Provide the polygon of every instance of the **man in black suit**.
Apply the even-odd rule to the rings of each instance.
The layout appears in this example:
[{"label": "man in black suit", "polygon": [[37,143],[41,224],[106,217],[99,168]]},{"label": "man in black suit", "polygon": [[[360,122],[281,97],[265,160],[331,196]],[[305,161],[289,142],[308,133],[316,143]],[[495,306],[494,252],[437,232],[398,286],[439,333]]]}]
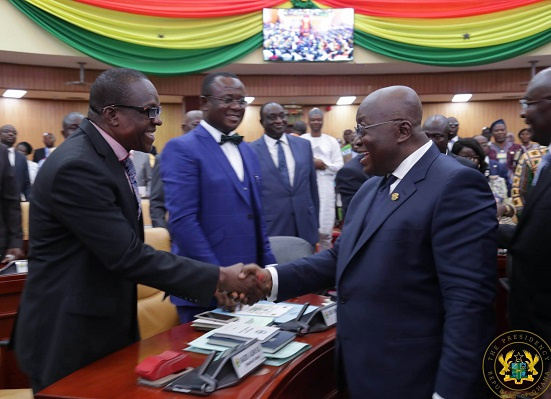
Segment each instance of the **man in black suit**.
[{"label": "man in black suit", "polygon": [[22,248],[22,232],[21,217],[20,196],[15,183],[14,171],[9,162],[8,157],[8,151],[6,145],[0,144],[0,262],[2,263],[11,261],[17,259],[23,258],[24,254]]},{"label": "man in black suit", "polygon": [[[551,284],[551,272],[548,247],[551,234],[551,209],[550,205],[551,185],[551,170],[549,156],[545,155],[535,176],[532,188],[509,249],[512,256],[512,274],[509,307],[509,317],[512,329],[522,329],[537,334],[549,344],[551,343]],[[551,143],[551,68],[547,68],[536,75],[530,82],[523,98],[521,115],[533,133],[533,140],[548,147]]]},{"label": "man in black suit", "polygon": [[371,177],[364,172],[364,168],[360,162],[365,151],[362,141],[355,134],[352,144],[353,151],[358,154],[348,162],[337,172],[336,179],[336,189],[341,198],[342,219],[344,222],[348,207],[348,206],[353,197],[365,181]]},{"label": "man in black suit", "polygon": [[0,128],[0,142],[8,147],[8,156],[10,164],[14,167],[16,184],[18,191],[22,196],[21,199],[29,200],[31,193],[31,186],[26,157],[16,151],[14,146],[17,138],[17,132],[13,125],[5,125]]},{"label": "man in black suit", "polygon": [[[43,160],[47,158],[55,149],[55,145],[56,139],[55,135],[53,133],[45,132],[43,135],[43,142],[46,147],[36,149],[33,156],[33,162],[38,163]],[[41,166],[41,163],[38,165]]]},{"label": "man in black suit", "polygon": [[36,195],[31,203],[29,272],[22,298],[14,339],[16,355],[22,370],[28,374],[35,392],[47,386],[78,369],[139,339],[136,305],[136,282],[148,285],[200,304],[207,305],[216,291],[246,293],[249,299],[258,300],[262,294],[258,289],[256,280],[249,280],[244,284],[237,284],[242,264],[222,268],[154,249],[143,242],[143,224],[132,163],[128,160],[129,150],[150,152],[157,126],[161,126],[159,97],[153,84],[140,72],[129,69],[111,69],[102,73],[91,87],[88,119],[83,120],[78,130],[61,146],[49,156],[35,182]]},{"label": "man in black suit", "polygon": [[[433,115],[428,117],[423,125],[423,130],[429,139],[433,141],[441,153],[449,155],[465,166],[477,169],[477,165],[468,159],[452,153],[449,149],[448,144],[451,138],[450,135],[450,124],[449,119],[442,115]],[[454,118],[450,118],[455,120],[455,124],[458,122]]]}]

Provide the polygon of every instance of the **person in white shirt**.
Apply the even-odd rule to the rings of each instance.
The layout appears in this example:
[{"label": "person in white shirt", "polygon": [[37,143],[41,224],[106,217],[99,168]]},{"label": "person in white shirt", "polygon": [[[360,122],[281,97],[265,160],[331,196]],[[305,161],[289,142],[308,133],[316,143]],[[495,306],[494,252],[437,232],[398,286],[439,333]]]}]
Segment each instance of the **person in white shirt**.
[{"label": "person in white shirt", "polygon": [[331,248],[332,234],[336,216],[335,205],[336,200],[335,187],[335,181],[336,173],[342,168],[344,164],[339,143],[334,137],[321,132],[323,124],[323,112],[318,108],[314,108],[309,112],[308,121],[311,132],[303,135],[301,137],[311,142],[317,176],[317,181],[320,205],[319,220],[319,247],[320,251],[326,249]]}]

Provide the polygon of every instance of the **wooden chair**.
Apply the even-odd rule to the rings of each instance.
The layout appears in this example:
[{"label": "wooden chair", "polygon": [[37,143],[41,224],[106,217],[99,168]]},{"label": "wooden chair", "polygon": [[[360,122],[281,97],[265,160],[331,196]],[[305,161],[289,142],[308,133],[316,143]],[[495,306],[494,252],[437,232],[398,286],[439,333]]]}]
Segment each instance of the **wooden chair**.
[{"label": "wooden chair", "polygon": [[[138,319],[141,337],[144,339],[179,325],[179,320],[176,308],[170,301],[169,298],[165,298],[165,293],[155,288],[139,284],[138,287],[138,299],[137,303]],[[145,230],[145,243],[159,250],[170,251],[170,236],[167,230],[163,228],[149,228]]]},{"label": "wooden chair", "polygon": [[[142,210],[144,227],[148,228],[152,226],[152,222],[150,214],[150,203],[149,199],[141,199]],[[167,250],[170,251],[170,248]]]}]

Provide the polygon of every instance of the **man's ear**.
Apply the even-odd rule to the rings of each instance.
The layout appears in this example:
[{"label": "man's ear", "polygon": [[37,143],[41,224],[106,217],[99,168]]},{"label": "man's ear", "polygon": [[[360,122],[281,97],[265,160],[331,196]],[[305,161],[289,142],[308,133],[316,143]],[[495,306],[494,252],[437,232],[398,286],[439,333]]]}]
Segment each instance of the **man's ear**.
[{"label": "man's ear", "polygon": [[200,107],[201,111],[206,112],[208,108],[208,98],[205,96],[200,96],[199,99],[200,103]]},{"label": "man's ear", "polygon": [[119,115],[116,108],[114,107],[106,107],[102,109],[102,117],[109,125],[113,126],[117,126],[119,125],[118,116]]},{"label": "man's ear", "polygon": [[411,122],[407,120],[403,120],[402,122],[401,120],[399,124],[397,141],[399,143],[406,141],[411,137],[412,131],[413,131]]}]

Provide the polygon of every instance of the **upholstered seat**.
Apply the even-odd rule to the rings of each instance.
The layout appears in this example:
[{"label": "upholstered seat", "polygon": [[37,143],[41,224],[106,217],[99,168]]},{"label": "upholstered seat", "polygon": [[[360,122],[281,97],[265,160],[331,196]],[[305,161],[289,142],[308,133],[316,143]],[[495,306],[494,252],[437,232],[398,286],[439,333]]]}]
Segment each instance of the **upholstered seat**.
[{"label": "upholstered seat", "polygon": [[275,257],[278,263],[286,263],[304,257],[308,256],[314,253],[314,249],[311,244],[302,238],[290,236],[269,236],[270,246]]},{"label": "upholstered seat", "polygon": [[[170,302],[169,298],[165,298],[165,293],[155,288],[139,284],[138,287],[138,319],[141,338],[144,339],[169,329],[180,324],[175,306]],[[149,228],[145,230],[145,242],[150,245],[159,250],[170,251],[170,237],[168,231],[163,228]]]}]

